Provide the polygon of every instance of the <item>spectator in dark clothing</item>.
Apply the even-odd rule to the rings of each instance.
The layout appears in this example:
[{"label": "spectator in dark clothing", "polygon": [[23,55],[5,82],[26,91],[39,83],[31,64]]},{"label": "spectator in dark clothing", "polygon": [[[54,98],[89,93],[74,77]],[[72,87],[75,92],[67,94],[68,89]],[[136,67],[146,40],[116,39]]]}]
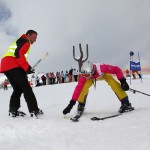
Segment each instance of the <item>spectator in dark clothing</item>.
[{"label": "spectator in dark clothing", "polygon": [[43,75],[41,77],[43,84],[44,85],[46,85],[46,77],[47,76]]},{"label": "spectator in dark clothing", "polygon": [[64,79],[65,79],[63,71],[61,71],[61,75],[62,83],[64,83]]}]

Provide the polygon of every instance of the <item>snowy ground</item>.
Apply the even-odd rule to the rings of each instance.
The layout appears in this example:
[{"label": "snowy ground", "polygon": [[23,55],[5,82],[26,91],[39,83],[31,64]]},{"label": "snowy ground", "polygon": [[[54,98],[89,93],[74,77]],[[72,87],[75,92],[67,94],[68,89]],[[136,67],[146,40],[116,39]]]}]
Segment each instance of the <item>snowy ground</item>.
[{"label": "snowy ground", "polygon": [[[70,121],[69,117],[73,117],[76,112],[76,105],[68,116],[68,119],[64,119],[62,112],[64,108],[68,105],[70,99],[76,83],[67,83],[59,85],[48,85],[46,86],[33,88],[37,98],[39,105],[39,107],[43,110],[45,114],[42,118],[38,119],[31,118],[29,115],[26,104],[23,97],[21,99],[21,103],[22,105],[21,110],[27,113],[27,116],[23,118],[10,118],[8,115],[8,110],[9,98],[11,94],[12,90],[10,87],[8,91],[3,91],[3,89],[0,89],[0,150],[69,150],[149,150],[150,148],[150,97],[138,93],[134,94],[131,92],[127,92],[129,96],[130,101],[135,108],[135,110],[129,113],[124,114],[118,117],[109,119],[104,121],[91,121],[90,118],[94,116],[98,116],[100,117],[109,115],[116,114],[120,106],[120,103],[117,99],[115,95],[103,80],[97,83],[96,91],[93,86],[91,87],[87,102],[85,113],[79,122],[74,123]],[[132,83],[131,88],[139,90],[146,93],[150,94],[150,75],[145,75],[142,84],[140,80],[133,80]]]}]

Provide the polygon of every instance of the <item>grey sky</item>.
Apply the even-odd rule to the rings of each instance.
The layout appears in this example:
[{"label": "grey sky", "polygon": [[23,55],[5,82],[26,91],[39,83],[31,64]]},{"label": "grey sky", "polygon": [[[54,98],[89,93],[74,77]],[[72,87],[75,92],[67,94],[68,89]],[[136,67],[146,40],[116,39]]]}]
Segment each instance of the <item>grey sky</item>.
[{"label": "grey sky", "polygon": [[129,66],[129,53],[131,50],[135,52],[134,60],[138,62],[138,51],[140,54],[142,65],[150,65],[150,31],[150,0],[24,0],[26,1],[18,0],[13,1],[11,0],[0,0],[0,48],[1,46],[0,56],[2,56],[9,44],[29,29],[35,29],[38,33],[38,37],[37,42],[32,45],[30,55],[28,59],[32,67],[33,64],[43,56],[45,52],[49,51],[49,56],[38,66],[37,71],[46,72],[68,70],[72,67],[77,67],[77,63],[73,58],[73,46],[75,46],[76,52],[76,56],[79,56],[79,42],[81,44],[85,55],[86,45],[87,43],[89,47],[89,60],[96,62],[109,63],[107,64],[118,65],[123,69]]}]

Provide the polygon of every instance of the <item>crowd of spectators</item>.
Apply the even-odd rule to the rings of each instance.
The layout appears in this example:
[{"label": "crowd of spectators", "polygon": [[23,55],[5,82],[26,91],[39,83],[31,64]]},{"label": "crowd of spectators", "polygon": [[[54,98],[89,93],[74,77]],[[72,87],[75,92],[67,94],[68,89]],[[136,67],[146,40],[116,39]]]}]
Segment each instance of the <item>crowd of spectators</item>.
[{"label": "crowd of spectators", "polygon": [[76,82],[78,81],[78,70],[72,68],[68,71],[62,71],[54,73],[55,72],[49,72],[41,75],[41,74],[34,76],[35,78],[36,86],[47,85],[59,84],[63,83]]},{"label": "crowd of spectators", "polygon": [[[78,77],[79,73],[77,69],[74,69],[72,68],[68,71],[62,71],[54,73],[55,72],[42,73],[32,74],[32,76],[30,77],[28,77],[29,84],[34,87],[34,86],[38,87],[39,86],[48,85],[59,84],[72,82],[76,82],[78,81]],[[4,81],[1,86],[4,90],[7,90],[7,86],[9,83],[8,81],[6,85],[6,81]]]}]

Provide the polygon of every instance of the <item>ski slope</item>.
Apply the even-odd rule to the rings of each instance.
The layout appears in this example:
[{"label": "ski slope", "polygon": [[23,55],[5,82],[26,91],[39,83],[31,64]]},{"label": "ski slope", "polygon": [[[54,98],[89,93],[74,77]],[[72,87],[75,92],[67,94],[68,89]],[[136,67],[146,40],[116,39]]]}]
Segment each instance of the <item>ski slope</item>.
[{"label": "ski slope", "polygon": [[[28,112],[27,106],[23,97],[21,99],[21,110],[27,113],[27,116],[23,118],[12,118],[8,116],[8,111],[9,99],[13,89],[9,88],[7,92],[0,88],[0,150],[150,150],[150,97],[139,93],[134,94],[129,91],[127,92],[129,96],[130,101],[135,108],[135,110],[129,113],[126,113],[120,116],[103,121],[91,121],[90,118],[94,116],[101,117],[116,114],[120,106],[120,103],[115,95],[111,90],[109,86],[103,81],[99,81],[97,84],[96,91],[93,86],[90,88],[90,92],[88,96],[86,108],[85,112],[79,122],[72,122],[69,118],[74,116],[76,114],[76,110],[77,104],[75,105],[70,114],[68,114],[66,120],[62,113],[63,109],[68,105],[74,89],[77,83],[67,83],[54,85],[50,85],[38,87],[33,88],[35,94],[40,108],[45,112],[44,116],[39,119],[31,118]],[[132,80],[131,88],[150,94],[150,75],[143,75],[143,83],[139,80]],[[129,83],[129,80],[126,81]]]}]

